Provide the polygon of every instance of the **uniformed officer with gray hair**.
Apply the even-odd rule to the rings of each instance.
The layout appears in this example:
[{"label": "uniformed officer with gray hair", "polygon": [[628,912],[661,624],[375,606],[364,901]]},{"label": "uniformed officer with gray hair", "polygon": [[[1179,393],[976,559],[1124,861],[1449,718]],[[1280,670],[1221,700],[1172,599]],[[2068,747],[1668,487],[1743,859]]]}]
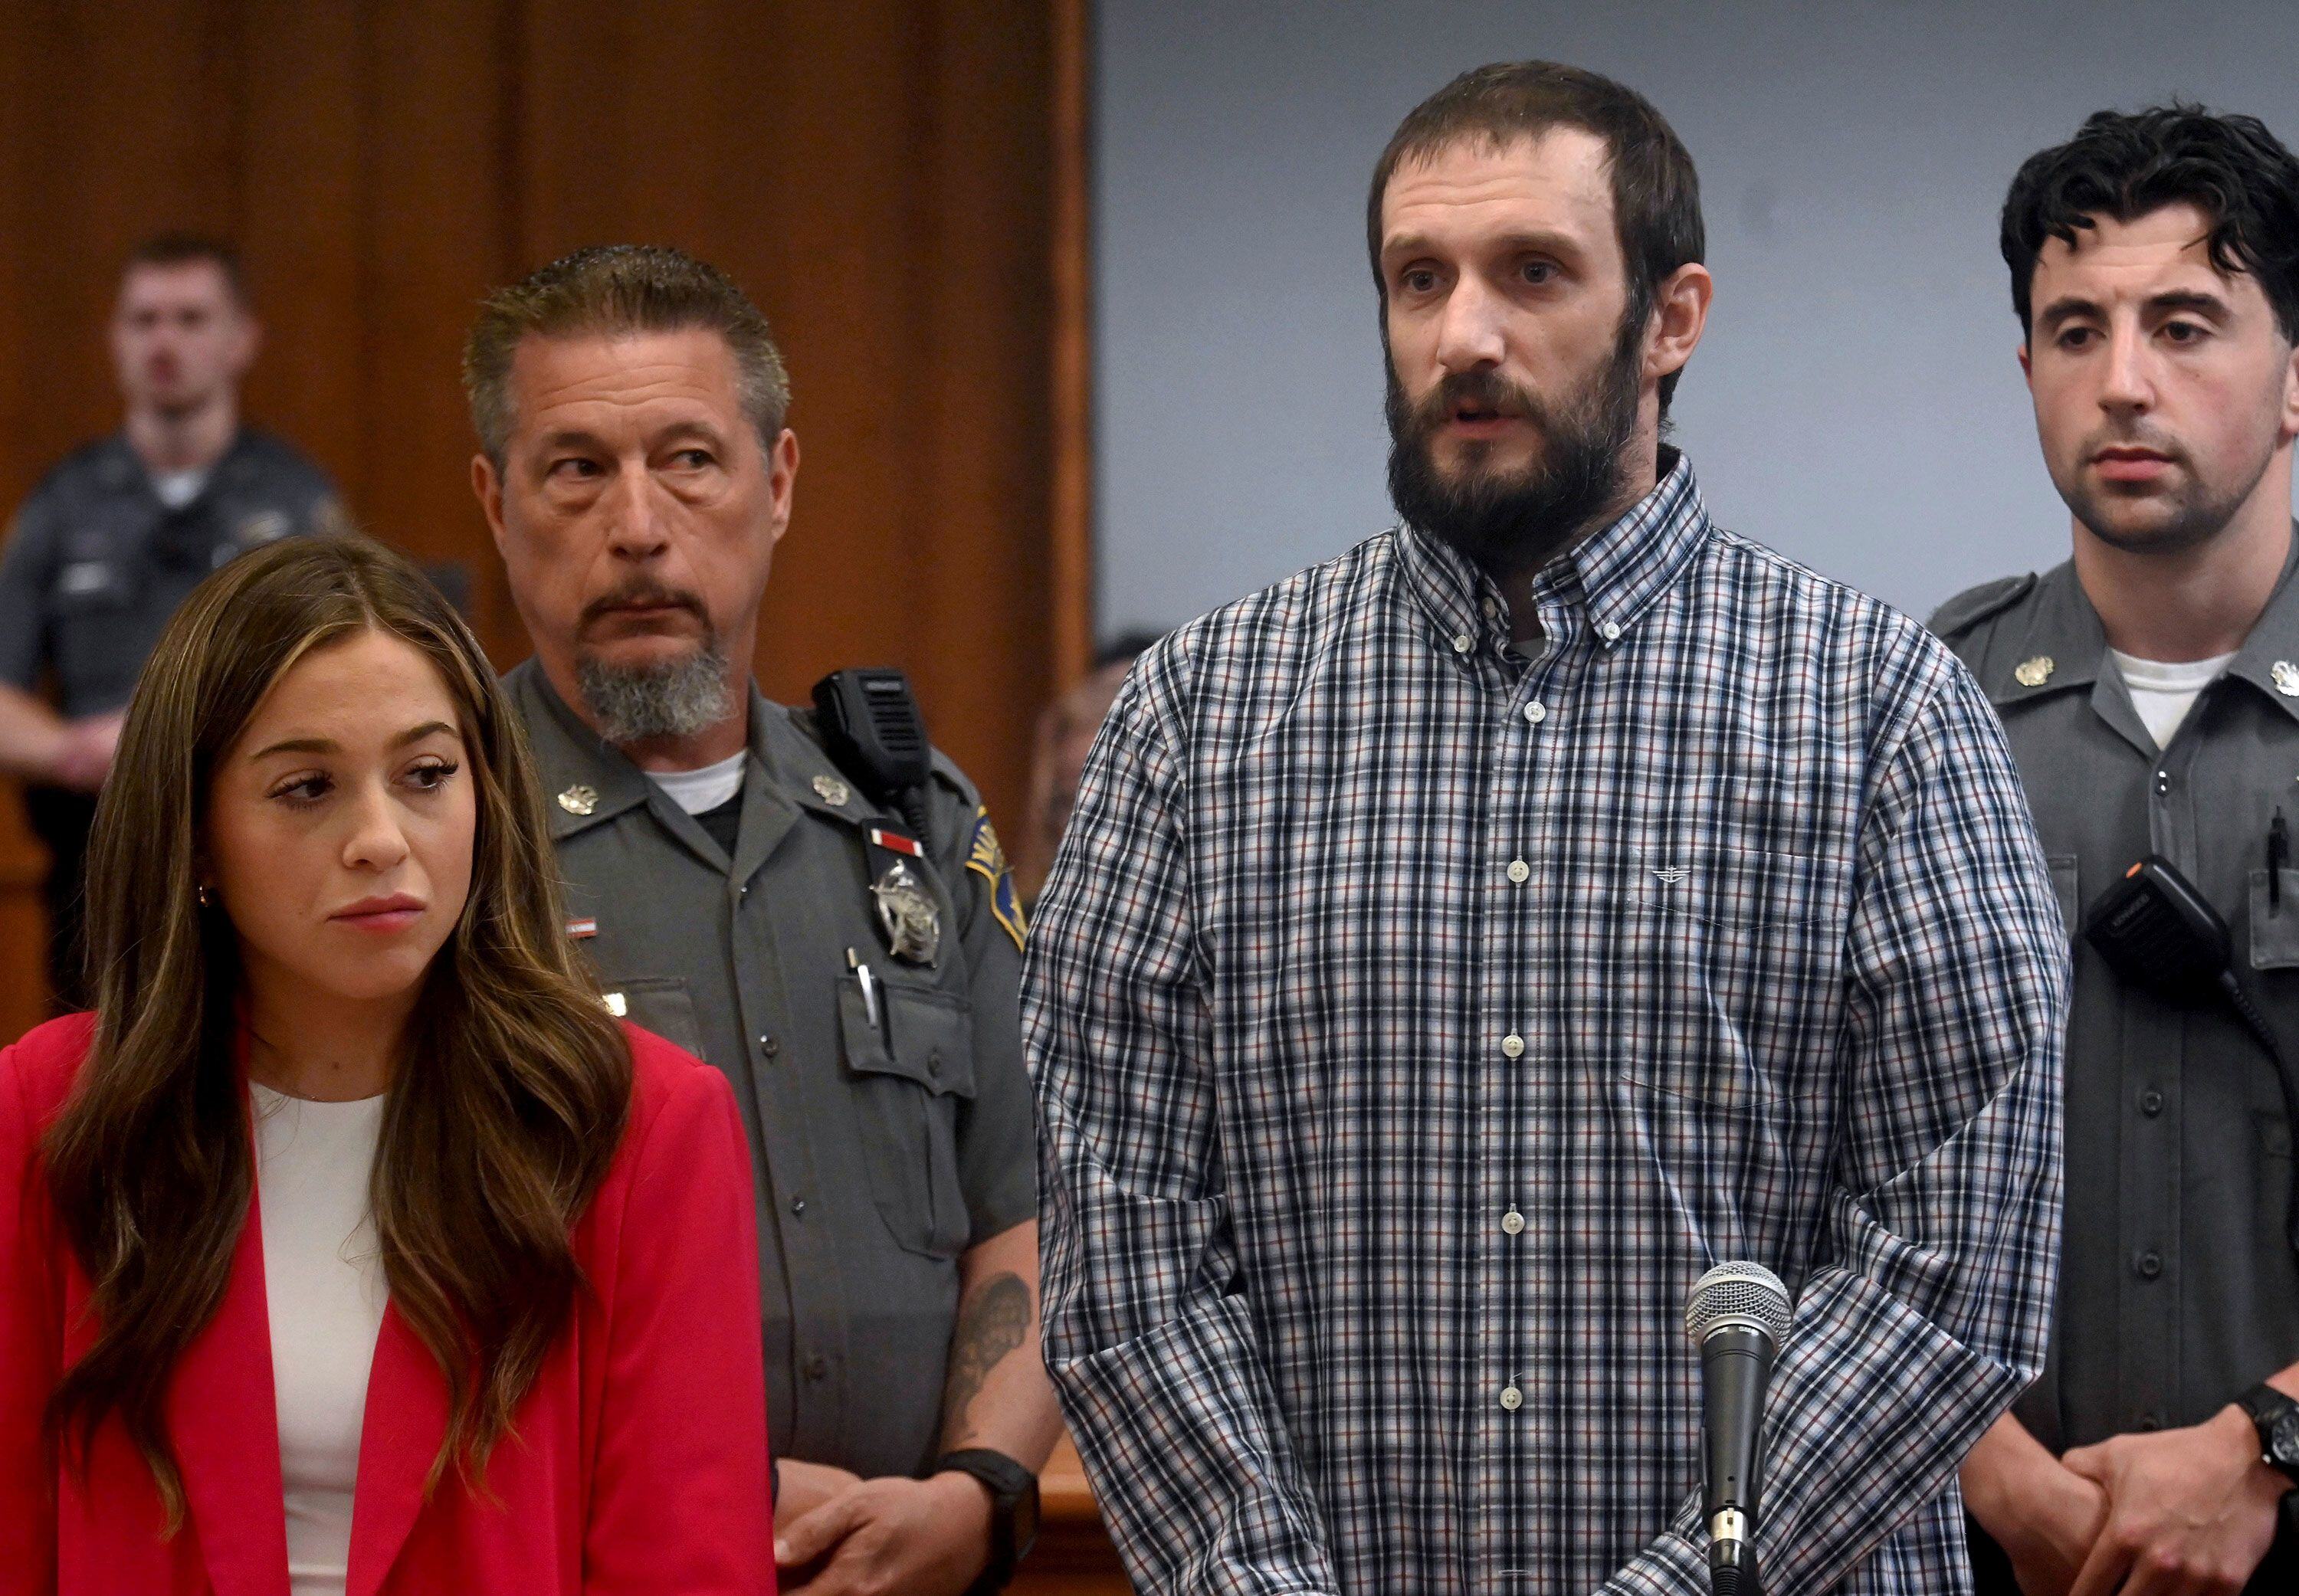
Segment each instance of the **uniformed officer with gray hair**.
[{"label": "uniformed officer with gray hair", "polygon": [[51,921],[50,973],[59,1007],[86,1006],[78,934],[82,862],[96,792],[109,769],[125,707],[145,661],[175,608],[203,576],[239,552],[294,534],[341,529],[345,520],[328,475],[287,443],[242,424],[238,391],[261,340],[234,251],[214,239],[169,234],[143,244],[127,261],[110,327],[110,346],[126,411],[121,431],[78,450],[49,472],[21,507],[0,561],[0,770],[26,779],[29,818],[54,856],[46,892]]},{"label": "uniformed officer with gray hair", "polygon": [[615,1010],[725,1071],[744,1106],[758,1185],[770,1435],[778,1453],[777,1553],[787,1592],[950,1593],[1002,1586],[1035,1530],[1036,1479],[1060,1427],[1039,1350],[1033,1112],[1017,1035],[1021,915],[1001,849],[972,785],[947,759],[927,754],[903,685],[888,672],[840,678],[821,716],[767,701],[751,681],[759,606],[800,463],[781,360],[758,310],[718,271],[674,250],[613,245],[568,256],[488,299],[467,344],[465,375],[480,443],[473,477],[536,653],[508,678],[541,773],[577,939]]}]

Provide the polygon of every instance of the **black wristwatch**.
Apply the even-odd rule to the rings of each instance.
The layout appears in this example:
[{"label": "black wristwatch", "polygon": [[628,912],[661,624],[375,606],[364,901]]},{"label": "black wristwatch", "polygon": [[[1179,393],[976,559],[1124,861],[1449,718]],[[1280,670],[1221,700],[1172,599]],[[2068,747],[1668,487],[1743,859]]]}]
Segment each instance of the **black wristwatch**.
[{"label": "black wristwatch", "polygon": [[949,1452],[937,1460],[932,1472],[958,1471],[977,1479],[990,1493],[992,1501],[990,1556],[980,1577],[967,1589],[967,1596],[992,1596],[1010,1584],[1019,1562],[1031,1551],[1039,1531],[1040,1495],[1038,1478],[1016,1460],[989,1449],[965,1449]]},{"label": "black wristwatch", "polygon": [[2263,1461],[2299,1485],[2299,1402],[2271,1385],[2261,1383],[2235,1399],[2254,1425],[2260,1439]]}]

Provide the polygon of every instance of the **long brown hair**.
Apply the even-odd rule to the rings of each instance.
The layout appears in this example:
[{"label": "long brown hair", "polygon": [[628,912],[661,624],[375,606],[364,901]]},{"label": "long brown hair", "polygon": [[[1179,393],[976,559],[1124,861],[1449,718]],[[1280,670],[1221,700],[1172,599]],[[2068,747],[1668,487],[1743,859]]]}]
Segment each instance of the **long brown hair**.
[{"label": "long brown hair", "polygon": [[82,1459],[100,1422],[115,1412],[152,1470],[173,1530],[183,1516],[183,1487],[161,1413],[174,1363],[219,1309],[252,1196],[254,1152],[239,1061],[237,940],[227,918],[196,902],[212,773],[279,675],[310,651],[369,629],[405,641],[433,664],[457,705],[477,805],[471,885],[461,917],[431,966],[393,1073],[369,1192],[391,1302],[439,1363],[450,1393],[450,1425],[428,1484],[458,1461],[477,1480],[581,1287],[569,1231],[604,1173],[627,1115],[632,1069],[627,1046],[567,944],[555,862],[520,728],[476,639],[434,588],[403,559],[361,538],[294,539],[243,557],[206,579],[174,616],[141,676],[95,818],[88,864],[87,926],[97,1030],[69,1101],[44,1142],[46,1178],[64,1232],[93,1284],[97,1339],[62,1378],[49,1406],[51,1435]]}]

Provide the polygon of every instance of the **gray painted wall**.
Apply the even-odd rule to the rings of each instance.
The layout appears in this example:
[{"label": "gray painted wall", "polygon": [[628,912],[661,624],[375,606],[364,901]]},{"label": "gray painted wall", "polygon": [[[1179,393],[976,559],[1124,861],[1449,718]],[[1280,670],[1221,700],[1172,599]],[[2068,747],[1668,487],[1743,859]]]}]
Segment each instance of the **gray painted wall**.
[{"label": "gray painted wall", "polygon": [[1495,4],[1100,1],[1096,174],[1099,611],[1101,633],[1171,625],[1327,557],[1388,525],[1379,348],[1362,225],[1371,164],[1404,112],[1457,70],[1490,60],[1545,54],[1598,70],[1639,87],[1670,118],[1700,166],[1717,295],[1708,329],[1675,400],[1678,435],[1721,522],[1918,614],[1974,581],[2064,558],[2069,522],[2038,459],[1995,225],[2008,179],[2027,153],[2068,136],[2088,111],[2184,95],[2261,116],[2287,142],[2299,143],[2299,0],[2215,0],[2210,4],[2074,4],[2065,0]]}]

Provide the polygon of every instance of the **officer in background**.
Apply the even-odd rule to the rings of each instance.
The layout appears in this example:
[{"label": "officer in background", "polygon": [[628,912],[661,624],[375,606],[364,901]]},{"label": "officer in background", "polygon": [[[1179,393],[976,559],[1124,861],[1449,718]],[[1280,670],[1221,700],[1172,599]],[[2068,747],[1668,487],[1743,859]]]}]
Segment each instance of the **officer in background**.
[{"label": "officer in background", "polygon": [[581,251],[488,299],[468,343],[465,372],[480,444],[473,477],[536,654],[507,679],[527,726],[570,898],[570,934],[592,957],[611,1008],[713,1063],[735,1084],[756,1156],[770,1433],[778,1454],[778,1551],[787,1592],[892,1590],[925,1595],[1002,1586],[1035,1529],[1036,1479],[1060,1427],[1039,1351],[1033,1112],[1018,1042],[1017,985],[1023,923],[999,843],[970,782],[940,756],[904,791],[887,789],[867,748],[842,742],[824,720],[765,700],[751,680],[759,611],[775,546],[787,525],[798,459],[782,364],[760,313],[721,273],[674,250],[618,246]]},{"label": "officer in background", "polygon": [[85,1006],[79,932],[82,864],[96,791],[108,772],[126,704],[146,657],[178,604],[204,575],[238,553],[287,535],[341,528],[344,519],[328,477],[287,444],[242,425],[238,391],[261,340],[235,253],[220,242],[171,235],[146,242],[127,261],[110,330],[111,349],[126,412],[121,431],[76,451],[49,472],[21,508],[0,561],[0,770],[26,779],[29,818],[54,856],[46,888],[52,988],[60,1008]]},{"label": "officer in background", "polygon": [[[2045,575],[1996,583],[1951,600],[1931,624],[1975,674],[2004,720],[2073,940],[2074,978],[2066,1059],[2064,1256],[2051,1353],[2043,1376],[1982,1439],[1962,1469],[1979,1596],[2299,1590],[2292,1492],[2299,1473],[2299,1263],[2294,1253],[2291,1066],[2299,1065],[2299,881],[2289,839],[2299,817],[2299,563],[2292,518],[2292,449],[2299,424],[2299,163],[2256,120],[2174,108],[2091,117],[2072,142],[2032,157],[2012,185],[2001,233],[2046,466],[2071,513],[2072,559]],[[2126,872],[2151,854],[2191,882],[2232,933],[2231,966],[2272,1047],[2207,980],[2195,996],[2150,990],[2178,962],[2158,945],[2121,976],[2085,928],[2104,894],[2149,888]]]}]

